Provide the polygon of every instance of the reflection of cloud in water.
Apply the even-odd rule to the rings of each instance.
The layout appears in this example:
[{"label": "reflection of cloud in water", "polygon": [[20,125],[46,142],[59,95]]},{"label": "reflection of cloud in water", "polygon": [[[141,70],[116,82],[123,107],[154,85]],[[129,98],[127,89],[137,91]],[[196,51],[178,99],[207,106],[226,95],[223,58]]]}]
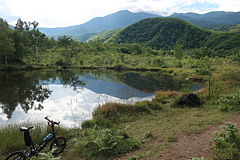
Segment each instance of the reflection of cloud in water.
[{"label": "reflection of cloud in water", "polygon": [[149,100],[153,98],[153,96],[149,96],[144,98],[139,98],[135,97],[124,100],[104,94],[98,94],[86,88],[80,89],[76,92],[70,88],[59,85],[51,84],[53,85],[49,85],[49,89],[53,91],[53,94],[46,100],[41,104],[45,107],[41,111],[37,110],[30,110],[26,114],[19,105],[13,114],[11,119],[8,121],[6,117],[1,110],[0,113],[0,124],[8,124],[16,122],[19,123],[29,121],[29,122],[36,121],[44,121],[44,116],[48,116],[52,119],[59,121],[66,127],[79,127],[81,122],[92,117],[92,113],[97,106],[108,102],[131,103],[138,101],[145,100]]}]

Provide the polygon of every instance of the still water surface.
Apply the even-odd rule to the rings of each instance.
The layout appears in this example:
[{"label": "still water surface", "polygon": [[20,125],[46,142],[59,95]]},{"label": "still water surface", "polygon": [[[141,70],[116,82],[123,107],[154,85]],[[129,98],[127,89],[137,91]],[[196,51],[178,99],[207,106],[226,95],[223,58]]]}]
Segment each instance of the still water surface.
[{"label": "still water surface", "polygon": [[81,122],[92,117],[92,113],[97,106],[109,102],[132,103],[137,101],[150,100],[154,97],[154,92],[158,90],[178,90],[185,89],[198,90],[200,86],[195,84],[187,87],[185,82],[178,81],[168,75],[158,72],[122,72],[99,70],[70,70],[62,72],[50,71],[24,71],[8,73],[0,73],[0,126],[4,126],[8,124],[25,122],[42,121],[46,115],[53,119],[60,121],[66,127],[80,127]]}]

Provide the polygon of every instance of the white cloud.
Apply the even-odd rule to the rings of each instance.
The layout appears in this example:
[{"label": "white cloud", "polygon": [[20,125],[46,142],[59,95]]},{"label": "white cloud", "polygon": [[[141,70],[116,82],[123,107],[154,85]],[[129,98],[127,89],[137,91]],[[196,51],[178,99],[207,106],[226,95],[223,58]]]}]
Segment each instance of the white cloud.
[{"label": "white cloud", "polygon": [[[202,13],[214,10],[235,11],[240,11],[240,1],[238,0],[177,0],[86,0],[88,1],[82,0],[0,0],[0,15],[15,16],[20,17],[24,20],[29,21],[36,21],[40,22],[40,26],[49,27],[66,26],[84,23],[92,18],[106,15],[123,9],[127,9],[134,12],[141,11],[145,11],[164,15],[168,15],[177,12],[183,12],[194,11],[200,13]],[[210,3],[217,4],[219,8],[207,8],[203,10],[199,10],[194,8],[183,8],[184,5],[190,5],[197,2],[202,3]]]}]

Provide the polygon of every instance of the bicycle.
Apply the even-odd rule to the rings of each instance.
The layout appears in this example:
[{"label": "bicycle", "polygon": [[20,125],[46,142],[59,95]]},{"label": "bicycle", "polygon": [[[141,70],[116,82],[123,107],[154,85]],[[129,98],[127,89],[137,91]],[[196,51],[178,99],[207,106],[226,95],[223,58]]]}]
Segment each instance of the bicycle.
[{"label": "bicycle", "polygon": [[53,120],[49,120],[48,116],[44,118],[48,121],[48,124],[51,128],[52,132],[47,135],[43,140],[43,143],[38,146],[33,144],[33,143],[29,130],[35,127],[32,126],[27,128],[28,127],[21,127],[20,130],[21,131],[24,133],[24,138],[25,144],[28,148],[24,150],[20,151],[16,151],[10,154],[5,160],[25,160],[28,158],[39,155],[38,154],[38,152],[42,151],[47,145],[51,141],[52,141],[50,145],[50,150],[53,150],[52,154],[55,155],[57,155],[63,152],[66,146],[66,139],[62,136],[56,137],[55,131],[54,129],[55,125],[58,125],[59,127],[60,122],[54,122]]}]

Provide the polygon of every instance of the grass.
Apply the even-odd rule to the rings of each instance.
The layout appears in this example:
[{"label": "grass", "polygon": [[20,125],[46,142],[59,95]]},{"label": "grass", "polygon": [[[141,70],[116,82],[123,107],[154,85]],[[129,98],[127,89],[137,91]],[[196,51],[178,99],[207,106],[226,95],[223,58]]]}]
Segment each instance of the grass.
[{"label": "grass", "polygon": [[[32,137],[34,144],[40,144],[43,140],[43,138],[51,132],[50,128],[45,125],[46,124],[35,122],[37,123],[24,123],[9,125],[0,129],[0,156],[5,156],[10,153],[14,151],[23,150],[21,149],[26,149],[26,148],[23,137],[23,132],[20,131],[20,127],[25,126],[25,127],[34,126],[34,128],[30,130],[30,133]],[[61,135],[69,139],[78,133],[73,129],[71,129],[71,131],[67,129],[56,127],[56,131],[57,135]]]}]

